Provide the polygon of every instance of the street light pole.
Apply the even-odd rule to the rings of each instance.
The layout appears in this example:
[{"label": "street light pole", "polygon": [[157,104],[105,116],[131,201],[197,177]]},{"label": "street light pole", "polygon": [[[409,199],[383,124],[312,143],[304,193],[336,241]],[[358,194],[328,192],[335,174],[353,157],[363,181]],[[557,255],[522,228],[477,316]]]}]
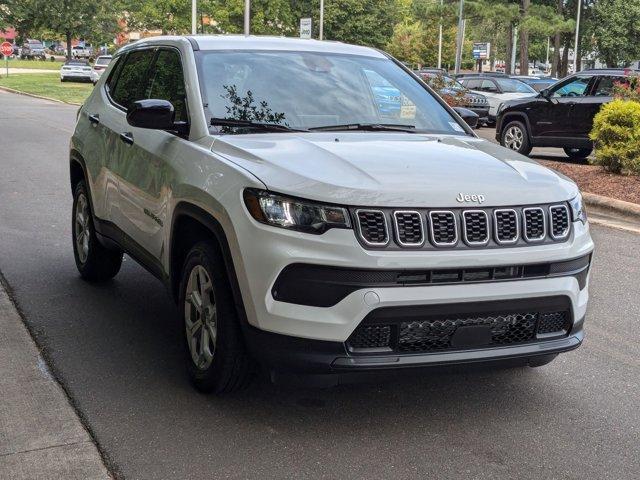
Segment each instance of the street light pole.
[{"label": "street light pole", "polygon": [[197,32],[197,0],[192,0],[192,27],[191,32],[194,36]]},{"label": "street light pole", "polygon": [[[437,68],[440,69],[442,65],[442,48],[443,34],[442,15],[442,11],[440,13],[439,34],[438,53],[438,57]],[[444,0],[440,0],[441,9],[442,9]]]},{"label": "street light pole", "polygon": [[324,0],[320,0],[320,8],[319,29],[319,40],[323,40],[323,33],[324,13]]},{"label": "street light pole", "polygon": [[251,1],[249,0],[245,0],[244,15],[244,34],[246,35],[250,35],[250,7]]},{"label": "street light pole", "polygon": [[576,25],[576,29],[574,47],[574,54],[573,69],[574,73],[577,73],[578,48],[580,22],[582,0],[578,0],[577,14]]},{"label": "street light pole", "polygon": [[457,37],[456,48],[455,71],[456,74],[460,73],[462,53],[463,43],[463,35],[464,37],[463,28],[464,28],[463,21],[463,14],[464,0],[460,0],[459,7],[459,17]]}]

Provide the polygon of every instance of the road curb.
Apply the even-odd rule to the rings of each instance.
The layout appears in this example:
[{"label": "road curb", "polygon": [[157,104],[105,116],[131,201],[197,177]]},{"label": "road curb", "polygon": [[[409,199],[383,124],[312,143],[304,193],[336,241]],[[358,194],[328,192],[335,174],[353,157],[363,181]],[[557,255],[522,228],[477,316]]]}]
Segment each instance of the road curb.
[{"label": "road curb", "polygon": [[25,92],[8,87],[4,86],[0,86],[0,90],[2,90],[7,92],[26,96],[39,99],[60,103],[65,105],[69,105],[82,106],[78,103],[66,102],[53,98]]},{"label": "road curb", "polygon": [[94,441],[70,402],[63,387],[56,379],[27,328],[4,279],[0,273],[0,389],[2,396],[0,407],[0,478],[23,480],[38,478],[63,478],[71,480],[101,479],[108,480],[112,478]]},{"label": "road curb", "polygon": [[603,196],[586,192],[582,192],[582,196],[585,203],[589,210],[590,210],[616,216],[621,216],[629,220],[640,222],[640,205]]}]

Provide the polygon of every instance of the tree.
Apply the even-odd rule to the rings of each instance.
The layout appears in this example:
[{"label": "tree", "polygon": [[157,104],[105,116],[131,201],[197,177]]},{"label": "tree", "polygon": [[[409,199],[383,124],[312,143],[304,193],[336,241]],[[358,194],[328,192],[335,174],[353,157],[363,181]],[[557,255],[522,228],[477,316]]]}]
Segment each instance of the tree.
[{"label": "tree", "polygon": [[624,0],[598,0],[593,7],[593,22],[592,31],[596,53],[609,67],[626,66],[632,61],[640,58],[640,2]]}]

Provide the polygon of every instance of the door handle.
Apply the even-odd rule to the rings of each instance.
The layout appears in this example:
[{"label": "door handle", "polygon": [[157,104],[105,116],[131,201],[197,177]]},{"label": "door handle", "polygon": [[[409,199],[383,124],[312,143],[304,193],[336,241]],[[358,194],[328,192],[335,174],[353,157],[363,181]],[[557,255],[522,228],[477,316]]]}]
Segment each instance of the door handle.
[{"label": "door handle", "polygon": [[125,143],[129,145],[133,145],[134,141],[133,134],[130,132],[125,132],[120,134],[120,139]]},{"label": "door handle", "polygon": [[95,114],[93,115],[89,115],[89,120],[92,124],[96,125],[100,123],[99,114]]}]

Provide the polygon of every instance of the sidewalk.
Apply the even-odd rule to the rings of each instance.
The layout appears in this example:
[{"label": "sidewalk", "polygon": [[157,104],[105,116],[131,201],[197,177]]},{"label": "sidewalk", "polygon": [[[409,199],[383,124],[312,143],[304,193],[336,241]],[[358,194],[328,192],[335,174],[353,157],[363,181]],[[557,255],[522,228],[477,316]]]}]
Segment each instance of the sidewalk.
[{"label": "sidewalk", "polygon": [[58,383],[52,376],[8,295],[0,283],[0,478],[14,480],[57,479],[110,479],[98,451]]}]

